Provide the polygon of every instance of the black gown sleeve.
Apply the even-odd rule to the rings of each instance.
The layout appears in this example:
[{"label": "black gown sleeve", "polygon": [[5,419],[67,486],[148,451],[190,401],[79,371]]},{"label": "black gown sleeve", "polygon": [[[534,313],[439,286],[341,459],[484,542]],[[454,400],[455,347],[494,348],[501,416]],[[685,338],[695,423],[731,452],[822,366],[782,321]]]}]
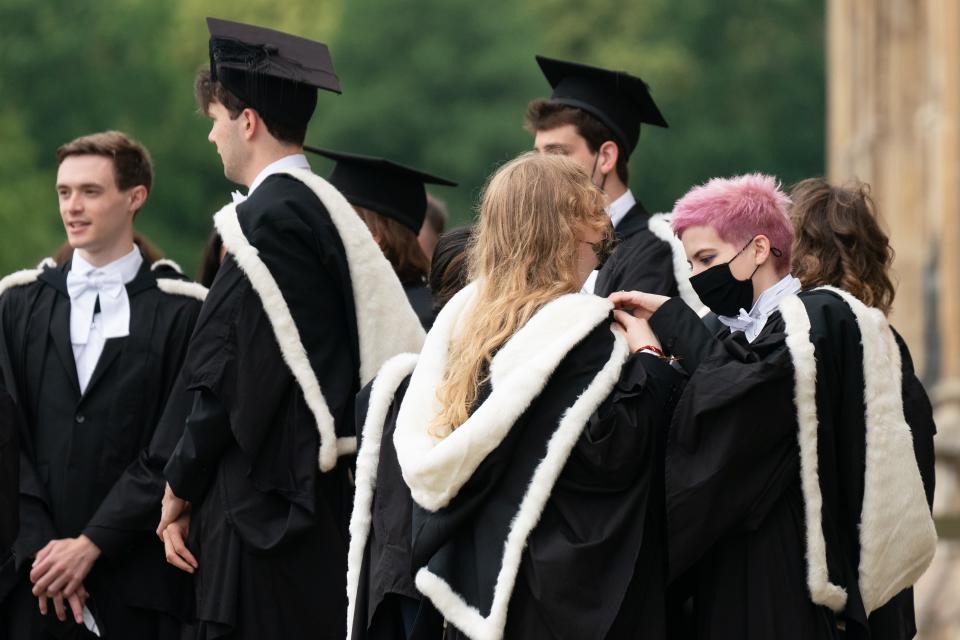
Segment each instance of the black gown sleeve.
[{"label": "black gown sleeve", "polygon": [[707,357],[721,352],[724,348],[722,342],[716,339],[702,319],[679,297],[674,297],[664,303],[661,307],[649,320],[650,326],[660,341],[665,352],[677,357],[680,365],[688,375],[692,375]]},{"label": "black gown sleeve", "polygon": [[[29,453],[29,443],[20,439],[18,451],[19,470],[18,477],[19,488],[17,497],[19,517],[19,530],[11,549],[17,571],[48,542],[57,536],[48,505],[47,492]],[[22,381],[17,379],[17,369],[14,355],[22,342],[25,320],[27,311],[22,300],[21,290],[13,289],[0,296],[0,327],[2,334],[0,341],[0,381],[16,402]]]},{"label": "black gown sleeve", "polygon": [[901,353],[903,406],[905,417],[913,436],[914,449],[928,504],[932,509],[935,490],[935,461],[934,438],[937,432],[930,400],[922,384],[915,373],[913,361],[906,343],[898,332],[894,332]]},{"label": "black gown sleeve", "polygon": [[19,410],[6,390],[0,385],[0,550],[8,548],[16,538],[19,528],[18,498],[19,486],[19,450],[17,444],[19,425]]},{"label": "black gown sleeve", "polygon": [[191,502],[201,502],[217,471],[221,455],[233,441],[228,415],[219,400],[209,390],[203,389],[196,393],[192,410],[187,420],[183,434],[164,470],[164,474],[175,495]]}]

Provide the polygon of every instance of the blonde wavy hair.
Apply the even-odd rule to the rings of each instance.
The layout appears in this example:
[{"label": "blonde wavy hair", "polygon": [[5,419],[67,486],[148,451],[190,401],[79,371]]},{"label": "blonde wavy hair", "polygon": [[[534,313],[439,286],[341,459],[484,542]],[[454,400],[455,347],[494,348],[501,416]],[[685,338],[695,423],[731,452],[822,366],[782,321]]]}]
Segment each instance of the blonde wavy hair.
[{"label": "blonde wavy hair", "polygon": [[470,277],[478,286],[473,311],[464,316],[451,343],[445,372],[436,393],[441,411],[430,426],[430,434],[442,439],[466,421],[477,399],[479,387],[487,381],[493,355],[545,304],[565,294],[579,292],[583,275],[578,274],[579,251],[583,236],[590,231],[598,232],[606,242],[613,234],[602,193],[576,163],[562,156],[526,153],[504,165],[489,179],[482,196],[477,226],[467,250]]}]

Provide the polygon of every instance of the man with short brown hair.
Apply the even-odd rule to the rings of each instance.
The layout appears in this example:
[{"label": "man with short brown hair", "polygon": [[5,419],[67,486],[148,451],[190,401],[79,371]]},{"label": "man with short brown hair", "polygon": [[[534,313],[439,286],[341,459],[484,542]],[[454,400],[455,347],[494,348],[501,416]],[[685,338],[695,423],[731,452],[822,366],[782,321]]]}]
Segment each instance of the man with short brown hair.
[{"label": "man with short brown hair", "polygon": [[678,294],[678,281],[685,278],[675,270],[675,251],[682,259],[682,249],[671,244],[669,226],[660,219],[664,216],[651,216],[629,188],[628,161],[638,142],[642,123],[667,128],[667,124],[644,81],[630,74],[537,55],[537,62],[553,90],[550,98],[533,100],[527,107],[524,127],[535,136],[534,145],[537,152],[566,155],[575,161],[606,194],[607,208],[619,245],[609,260],[590,276],[583,290],[605,296],[617,290],[636,290],[672,295]]},{"label": "man with short brown hair", "polygon": [[326,45],[262,27],[209,18],[211,64],[195,84],[199,107],[212,121],[208,140],[216,146],[226,178],[248,189],[213,216],[225,253],[191,342],[182,375],[196,398],[181,438],[164,471],[168,484],[157,532],[164,540],[168,562],[196,576],[196,638],[256,639],[270,637],[342,640],[345,634],[347,528],[353,493],[349,460],[337,461],[355,452],[354,398],[388,357],[421,347],[424,335],[400,283],[367,228],[341,193],[311,170],[303,151],[303,136],[316,104],[318,89],[340,92]]},{"label": "man with short brown hair", "polygon": [[58,148],[57,191],[61,217],[74,256],[61,266],[46,260],[39,268],[21,271],[0,280],[0,386],[10,392],[20,417],[19,530],[9,560],[0,572],[0,635],[13,639],[68,638],[176,638],[186,613],[183,596],[190,584],[165,565],[151,526],[159,515],[163,445],[153,442],[165,409],[176,425],[179,404],[169,402],[205,289],[189,282],[169,260],[148,264],[134,243],[133,220],[146,202],[153,180],[153,166],[146,148],[121,132],[109,131],[79,138]]}]

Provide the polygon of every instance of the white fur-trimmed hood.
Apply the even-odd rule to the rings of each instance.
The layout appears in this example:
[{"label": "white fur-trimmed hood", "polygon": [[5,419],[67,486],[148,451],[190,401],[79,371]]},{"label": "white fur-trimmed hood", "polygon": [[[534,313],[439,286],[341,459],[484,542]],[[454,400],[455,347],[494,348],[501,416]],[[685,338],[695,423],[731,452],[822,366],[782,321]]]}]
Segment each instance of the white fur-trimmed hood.
[{"label": "white fur-trimmed hood", "polygon": [[[898,346],[886,319],[879,310],[868,307],[847,292],[831,287],[822,287],[840,296],[853,311],[860,329],[863,357],[866,452],[863,502],[860,519],[860,557],[858,586],[867,615],[918,580],[934,557],[937,535],[927,505],[921,477],[916,461],[911,433],[903,413],[901,360]],[[807,583],[813,601],[840,613],[846,606],[847,594],[843,587],[830,583],[822,521],[822,496],[818,468],[818,422],[816,402],[817,366],[814,346],[810,339],[810,320],[800,297],[791,296],[781,301],[780,310],[786,326],[787,342],[795,369],[795,402],[798,416],[802,490],[804,494],[807,549]]]},{"label": "white fur-trimmed hood", "polygon": [[429,335],[399,411],[394,442],[403,476],[415,501],[430,512],[446,506],[489,453],[498,446],[516,420],[543,389],[553,371],[569,351],[610,315],[612,305],[605,299],[583,294],[570,294],[551,301],[533,316],[496,354],[490,368],[492,393],[467,421],[440,441],[428,433],[428,428],[439,410],[436,399],[436,391],[445,370],[449,346],[463,314],[472,313],[478,285],[473,283],[456,295],[440,313]]},{"label": "white fur-trimmed hood", "polygon": [[[458,319],[471,312],[478,284],[473,284],[448,303],[431,330],[399,411],[394,442],[403,475],[415,501],[430,512],[444,507],[509,431],[516,420],[543,389],[554,370],[573,347],[608,318],[612,307],[607,300],[590,295],[572,294],[556,299],[545,306],[501,348],[491,363],[492,393],[463,425],[439,442],[426,432],[436,410],[435,390],[442,377],[450,339],[455,333]],[[614,388],[629,353],[625,338],[616,331],[609,358],[580,396],[571,399],[571,406],[564,412],[548,442],[545,456],[536,465],[503,544],[503,554],[496,576],[489,613],[485,615],[429,566],[420,567],[415,576],[416,589],[428,597],[444,618],[473,640],[500,640],[504,635],[508,609],[527,542],[537,525],[555,485],[589,419]]]},{"label": "white fur-trimmed hood", "polygon": [[410,304],[402,286],[392,267],[373,238],[367,226],[342,194],[326,180],[306,169],[290,169],[285,172],[304,183],[317,195],[331,216],[345,250],[354,296],[360,352],[360,385],[365,385],[374,377],[386,361],[397,354],[419,352],[424,343],[425,333],[417,316]]},{"label": "white fur-trimmed hood", "polygon": [[[302,182],[315,193],[328,212],[344,246],[352,284],[360,351],[360,384],[366,384],[389,358],[400,353],[418,351],[423,341],[423,330],[403,291],[401,284],[365,225],[343,196],[325,180],[306,170],[292,169],[285,172]],[[232,255],[258,295],[276,336],[282,355],[304,395],[305,401],[315,419],[320,436],[319,467],[324,471],[334,469],[338,456],[356,452],[356,437],[337,438],[334,422],[288,306],[276,281],[254,247],[244,235],[238,219],[235,204],[229,203],[214,216],[215,226],[227,251]]]}]

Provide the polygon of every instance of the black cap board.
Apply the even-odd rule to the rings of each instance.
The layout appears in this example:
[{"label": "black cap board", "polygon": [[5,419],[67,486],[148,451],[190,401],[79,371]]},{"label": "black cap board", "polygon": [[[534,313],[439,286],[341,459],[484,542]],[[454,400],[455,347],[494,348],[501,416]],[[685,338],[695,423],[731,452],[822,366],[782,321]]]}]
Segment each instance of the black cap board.
[{"label": "black cap board", "polygon": [[239,98],[263,115],[279,121],[304,126],[311,117],[316,105],[318,88],[338,93],[342,91],[326,44],[262,27],[208,17],[210,67],[211,79],[219,82]]},{"label": "black cap board", "polygon": [[397,221],[418,234],[424,220],[427,204],[425,184],[433,184],[447,186],[458,186],[455,182],[382,158],[334,151],[305,145],[304,150],[332,159],[336,164],[328,179],[330,183],[340,191],[351,204],[368,209]]},{"label": "black cap board", "polygon": [[637,145],[641,122],[664,128],[668,125],[653,99],[645,82],[639,78],[622,71],[614,71],[537,55],[536,59],[544,75],[553,89],[549,103],[566,105],[583,109],[608,126],[629,155]]}]

